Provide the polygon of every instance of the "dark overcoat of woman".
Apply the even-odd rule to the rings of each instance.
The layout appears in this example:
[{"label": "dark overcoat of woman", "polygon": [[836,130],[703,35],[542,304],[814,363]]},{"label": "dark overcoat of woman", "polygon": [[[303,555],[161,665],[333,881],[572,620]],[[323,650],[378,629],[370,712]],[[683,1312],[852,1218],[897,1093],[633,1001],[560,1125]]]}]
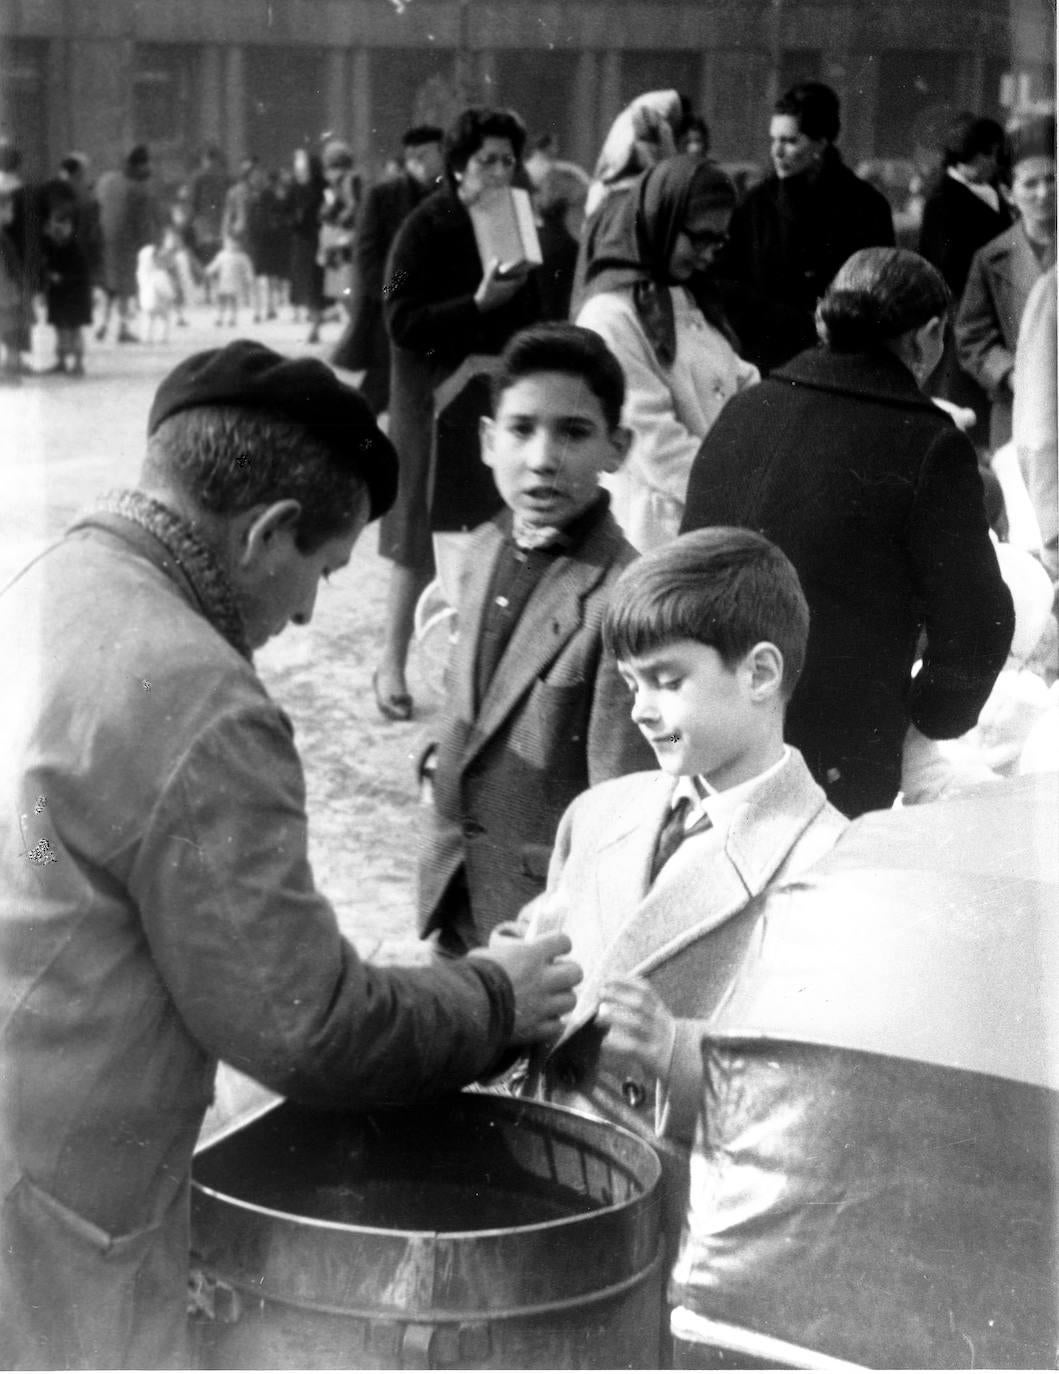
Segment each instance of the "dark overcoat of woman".
[{"label": "dark overcoat of woman", "polygon": [[[811,610],[811,627],[805,668],[789,708],[786,732],[837,809],[849,816],[891,805],[900,787],[903,738],[910,722],[931,739],[955,738],[973,726],[1008,652],[1013,626],[1012,606],[991,545],[975,449],[944,413],[921,393],[909,368],[888,352],[836,353],[822,347],[801,353],[759,385],[732,398],[705,439],[692,469],[682,531],[720,523],[754,528],[777,543],[796,567]],[[925,630],[921,672],[912,680],[911,671]]]},{"label": "dark overcoat of woman", "polygon": [[[383,292],[386,324],[392,346],[390,435],[402,459],[397,501],[381,524],[380,551],[398,565],[416,569],[429,568],[432,559],[428,505],[435,389],[471,354],[498,355],[514,333],[541,317],[534,274],[508,302],[488,312],[480,312],[473,299],[484,274],[469,214],[453,189],[445,187],[421,203],[402,225],[390,255]],[[493,513],[489,510],[470,515],[469,524],[476,524]],[[468,457],[475,473],[480,465],[476,451]]]},{"label": "dark overcoat of woman", "polygon": [[836,147],[827,148],[819,172],[812,176],[804,173],[782,179],[772,174],[751,190],[731,218],[728,246],[716,269],[741,294],[732,309],[733,322],[740,339],[742,356],[766,372],[812,344],[815,338],[814,312],[817,301],[839,268],[859,248],[894,244],[892,215],[886,197],[846,167]]}]

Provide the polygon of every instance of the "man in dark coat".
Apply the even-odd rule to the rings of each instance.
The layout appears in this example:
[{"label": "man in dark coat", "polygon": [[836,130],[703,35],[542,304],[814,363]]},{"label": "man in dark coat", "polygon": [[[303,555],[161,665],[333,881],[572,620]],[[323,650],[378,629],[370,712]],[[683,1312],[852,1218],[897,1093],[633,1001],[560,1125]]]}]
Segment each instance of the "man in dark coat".
[{"label": "man in dark coat", "polygon": [[[692,469],[682,532],[708,525],[739,525],[758,530],[782,548],[798,571],[812,616],[806,665],[787,714],[787,735],[837,808],[849,817],[891,805],[901,785],[902,746],[910,723],[930,740],[954,738],[972,728],[1009,650],[1013,626],[1012,604],[991,546],[975,450],[945,414],[921,393],[909,368],[886,348],[841,352],[822,347],[803,353],[727,405],[704,441]],[[946,298],[942,297],[934,321],[934,349],[927,371],[937,364]],[[914,680],[911,671],[918,655],[923,666]]]},{"label": "man in dark coat", "polygon": [[892,213],[886,197],[847,168],[834,144],[840,129],[838,97],[828,86],[808,81],[792,88],[776,103],[769,130],[774,173],[749,193],[730,219],[727,248],[716,263],[715,276],[722,282],[726,307],[741,344],[740,354],[766,372],[815,342],[814,308],[840,266],[859,248],[894,244]]},{"label": "man in dark coat", "polygon": [[376,415],[382,414],[389,406],[390,352],[383,314],[383,291],[387,258],[398,231],[412,210],[436,187],[443,172],[442,130],[436,126],[422,125],[408,129],[402,139],[405,171],[398,176],[385,178],[369,188],[363,202],[354,247],[353,302],[350,321],[333,353],[332,364],[345,370],[365,370],[359,389]]}]

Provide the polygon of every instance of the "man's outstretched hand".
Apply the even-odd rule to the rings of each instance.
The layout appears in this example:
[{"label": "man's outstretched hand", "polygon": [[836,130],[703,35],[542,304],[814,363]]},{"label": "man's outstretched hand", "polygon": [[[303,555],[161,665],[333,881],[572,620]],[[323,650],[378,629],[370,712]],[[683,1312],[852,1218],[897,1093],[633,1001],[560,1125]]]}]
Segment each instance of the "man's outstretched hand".
[{"label": "man's outstretched hand", "polygon": [[515,996],[515,1021],[512,1037],[512,1044],[527,1044],[554,1039],[560,1034],[562,1019],[574,1009],[576,999],[573,990],[582,978],[582,971],[576,963],[563,957],[571,950],[571,942],[565,934],[553,933],[531,941],[512,939],[500,941],[487,948],[474,950],[467,957],[491,960],[503,968],[512,983]]}]

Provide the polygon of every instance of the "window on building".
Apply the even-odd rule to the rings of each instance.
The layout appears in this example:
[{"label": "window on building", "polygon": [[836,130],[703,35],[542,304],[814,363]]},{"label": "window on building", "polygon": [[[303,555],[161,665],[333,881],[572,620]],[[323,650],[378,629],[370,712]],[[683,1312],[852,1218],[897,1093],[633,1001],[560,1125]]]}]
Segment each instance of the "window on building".
[{"label": "window on building", "polygon": [[179,45],[137,44],[135,52],[132,98],[133,135],[136,142],[144,142],[155,148],[185,143],[190,137],[191,48]]}]

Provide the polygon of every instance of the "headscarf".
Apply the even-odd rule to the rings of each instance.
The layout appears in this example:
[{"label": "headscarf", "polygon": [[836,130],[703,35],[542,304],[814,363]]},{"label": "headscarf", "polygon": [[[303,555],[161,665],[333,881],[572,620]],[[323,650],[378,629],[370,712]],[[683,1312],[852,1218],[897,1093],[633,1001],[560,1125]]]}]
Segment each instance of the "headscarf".
[{"label": "headscarf", "polygon": [[671,367],[676,357],[676,337],[668,267],[692,198],[730,210],[736,202],[735,185],[718,166],[684,154],[665,159],[643,174],[628,192],[615,202],[614,214],[598,222],[592,257],[587,266],[584,299],[603,292],[631,289],[637,315],[661,365]]},{"label": "headscarf", "polygon": [[591,216],[618,182],[636,177],[647,168],[640,145],[647,144],[659,147],[658,160],[675,152],[675,132],[682,116],[681,100],[677,90],[645,92],[634,99],[615,119],[608,133],[596,164],[586,206],[586,214]]}]

